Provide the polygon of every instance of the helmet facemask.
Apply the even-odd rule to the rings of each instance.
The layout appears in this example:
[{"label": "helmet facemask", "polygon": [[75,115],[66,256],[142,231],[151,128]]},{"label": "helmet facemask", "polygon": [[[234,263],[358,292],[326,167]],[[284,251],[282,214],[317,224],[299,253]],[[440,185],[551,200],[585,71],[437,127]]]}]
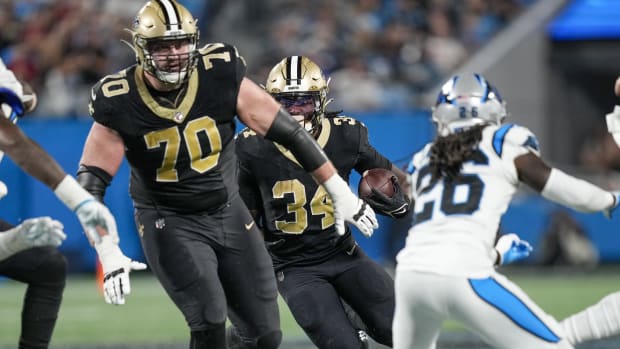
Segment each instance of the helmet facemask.
[{"label": "helmet facemask", "polygon": [[306,57],[302,56],[292,56],[285,58],[272,68],[264,87],[282,106],[285,109],[302,124],[306,130],[316,137],[320,131],[322,122],[325,115],[325,109],[327,105],[331,100],[327,99],[329,79],[326,79],[320,67]]},{"label": "helmet facemask", "polygon": [[[196,46],[196,40],[195,36],[179,35],[181,36],[168,36],[164,38],[159,38],[147,39],[136,37],[135,42],[142,50],[144,59],[143,66],[144,70],[156,77],[157,79],[166,84],[177,85],[184,83],[189,77],[195,68],[197,63]],[[174,52],[173,48],[180,52]]]},{"label": "helmet facemask", "polygon": [[299,93],[283,93],[273,94],[273,96],[282,106],[290,114],[301,123],[303,123],[304,129],[313,134],[319,130],[324,116],[324,106],[322,102],[325,97],[322,99],[319,92],[301,92]]}]

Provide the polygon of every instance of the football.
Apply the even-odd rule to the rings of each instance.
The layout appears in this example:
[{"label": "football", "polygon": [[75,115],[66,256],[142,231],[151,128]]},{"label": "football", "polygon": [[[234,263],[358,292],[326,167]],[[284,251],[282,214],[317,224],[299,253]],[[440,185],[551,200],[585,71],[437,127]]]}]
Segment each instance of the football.
[{"label": "football", "polygon": [[374,168],[366,171],[360,180],[358,187],[358,194],[360,198],[370,197],[372,193],[371,189],[373,188],[389,197],[394,196],[394,187],[391,178],[396,175],[391,170],[380,168]]}]

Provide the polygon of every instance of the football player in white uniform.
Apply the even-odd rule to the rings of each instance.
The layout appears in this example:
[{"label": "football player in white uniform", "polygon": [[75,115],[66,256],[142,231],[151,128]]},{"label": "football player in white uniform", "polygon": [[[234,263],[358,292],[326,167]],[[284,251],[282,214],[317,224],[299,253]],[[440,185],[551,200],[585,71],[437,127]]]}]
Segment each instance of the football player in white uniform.
[{"label": "football player in white uniform", "polygon": [[516,349],[529,348],[545,349],[556,348],[573,348],[559,323],[539,307],[517,286],[495,270],[494,265],[503,258],[494,245],[500,220],[522,181],[546,198],[580,211],[589,212],[601,211],[608,215],[618,206],[618,196],[549,166],[541,159],[537,139],[528,129],[512,124],[502,124],[506,114],[505,104],[497,90],[478,74],[464,74],[451,78],[442,88],[432,114],[438,133],[437,138],[414,155],[409,167],[412,192],[411,197],[415,199],[414,224],[409,231],[405,247],[398,253],[395,281],[396,307],[393,325],[394,348],[434,349],[443,322],[448,319],[458,321],[494,348]]}]

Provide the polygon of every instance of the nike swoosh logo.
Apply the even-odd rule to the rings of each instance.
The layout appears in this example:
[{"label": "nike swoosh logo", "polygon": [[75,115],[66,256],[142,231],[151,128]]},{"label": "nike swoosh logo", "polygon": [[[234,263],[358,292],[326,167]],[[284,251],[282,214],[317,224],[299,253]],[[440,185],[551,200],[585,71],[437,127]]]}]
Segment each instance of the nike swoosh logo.
[{"label": "nike swoosh logo", "polygon": [[253,226],[254,225],[254,221],[251,222],[246,224],[244,224],[246,230],[250,230]]}]

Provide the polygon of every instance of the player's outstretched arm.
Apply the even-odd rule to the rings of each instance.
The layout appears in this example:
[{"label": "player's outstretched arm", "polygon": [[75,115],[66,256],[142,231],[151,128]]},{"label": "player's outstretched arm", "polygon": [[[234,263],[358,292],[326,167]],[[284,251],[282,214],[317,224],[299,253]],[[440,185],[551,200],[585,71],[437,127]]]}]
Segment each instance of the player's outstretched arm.
[{"label": "player's outstretched arm", "polygon": [[241,84],[237,101],[237,110],[240,120],[259,134],[284,146],[289,149],[304,168],[311,173],[317,182],[323,185],[332,198],[337,231],[341,234],[345,234],[345,221],[354,225],[366,236],[371,236],[374,229],[378,228],[377,220],[374,212],[371,207],[353,193],[347,183],[341,178],[336,169],[312,136],[301,127],[286,111],[282,110],[280,104],[270,95],[249,79],[244,78]]},{"label": "player's outstretched arm", "polygon": [[558,169],[550,167],[539,157],[532,153],[527,153],[516,158],[514,162],[518,173],[519,179],[541,194],[545,198],[582,212],[595,212],[600,211],[608,217],[617,209],[619,202],[617,193],[607,191],[584,180],[569,175]]},{"label": "player's outstretched arm", "polygon": [[[96,201],[93,196],[81,187],[74,178],[66,174],[56,161],[45,151],[29,138],[0,111],[0,150],[5,152],[15,163],[27,173],[47,185],[66,206],[76,214],[89,240],[97,251],[104,267],[106,292],[106,302],[116,304],[124,304],[124,296],[130,292],[128,273],[133,269],[142,269],[147,268],[144,264],[132,261],[123,255],[118,246],[118,237],[115,220],[107,208],[102,204]],[[0,72],[0,101],[13,104],[9,105],[13,110],[20,102],[20,96],[10,88],[16,85],[9,75]]]},{"label": "player's outstretched arm", "polygon": [[96,200],[94,196],[102,198],[109,181],[103,183],[100,178],[102,173],[107,175],[110,179],[116,174],[124,156],[124,147],[122,139],[116,132],[100,124],[95,122],[91,128],[85,143],[80,164],[79,182],[89,191],[84,190],[81,185],[74,181],[70,185],[77,185],[89,198],[84,197],[80,200],[78,215],[82,221],[88,223],[85,229],[91,243],[96,249],[103,268],[104,276],[104,294],[106,302],[113,304],[124,304],[126,295],[130,294],[131,290],[129,279],[129,273],[133,270],[141,270],[146,269],[146,265],[126,257],[119,248],[119,238],[115,221],[108,209],[100,202]]}]

